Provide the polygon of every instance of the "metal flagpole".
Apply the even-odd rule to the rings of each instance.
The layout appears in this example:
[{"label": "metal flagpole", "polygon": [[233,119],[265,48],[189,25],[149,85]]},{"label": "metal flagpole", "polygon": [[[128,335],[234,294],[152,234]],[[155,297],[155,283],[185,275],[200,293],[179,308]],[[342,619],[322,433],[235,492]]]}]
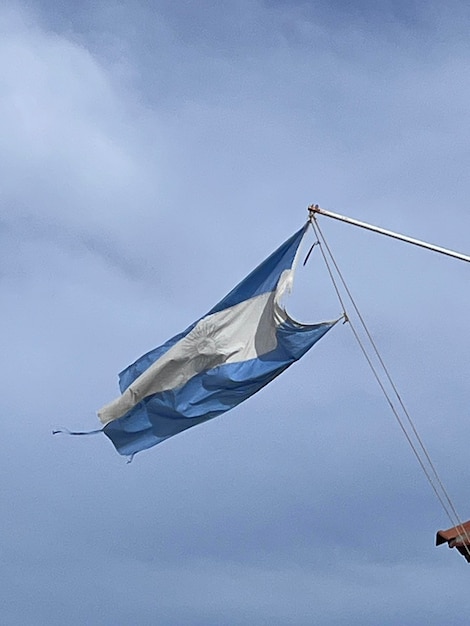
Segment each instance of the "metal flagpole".
[{"label": "metal flagpole", "polygon": [[338,214],[320,208],[319,205],[309,205],[308,210],[311,218],[315,218],[315,214],[323,215],[384,235],[418,246],[464,261],[470,262],[470,256],[465,255],[442,247],[438,246],[385,229]]}]

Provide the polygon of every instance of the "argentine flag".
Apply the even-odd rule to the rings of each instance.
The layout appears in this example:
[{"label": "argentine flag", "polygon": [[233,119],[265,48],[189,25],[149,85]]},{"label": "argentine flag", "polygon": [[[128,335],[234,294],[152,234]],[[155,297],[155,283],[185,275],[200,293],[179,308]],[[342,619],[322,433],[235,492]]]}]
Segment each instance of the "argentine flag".
[{"label": "argentine flag", "polygon": [[141,357],[119,375],[121,395],[97,413],[104,426],[103,430],[120,454],[131,455],[155,445],[191,427],[209,420],[234,407],[258,391],[306,353],[337,321],[309,325],[301,324],[290,318],[280,301],[282,296],[292,285],[296,254],[309,222],[283,244],[206,314],[181,333]]}]

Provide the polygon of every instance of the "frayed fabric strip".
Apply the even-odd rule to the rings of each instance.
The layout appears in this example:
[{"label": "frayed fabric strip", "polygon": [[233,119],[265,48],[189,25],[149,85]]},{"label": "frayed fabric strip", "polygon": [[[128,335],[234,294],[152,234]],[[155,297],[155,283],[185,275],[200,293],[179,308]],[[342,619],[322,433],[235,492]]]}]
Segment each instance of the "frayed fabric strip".
[{"label": "frayed fabric strip", "polygon": [[53,435],[60,434],[64,434],[77,436],[88,435],[93,435],[98,434],[103,432],[103,429],[100,429],[88,431],[71,431],[65,428],[61,428],[63,429],[54,429],[52,432]]}]

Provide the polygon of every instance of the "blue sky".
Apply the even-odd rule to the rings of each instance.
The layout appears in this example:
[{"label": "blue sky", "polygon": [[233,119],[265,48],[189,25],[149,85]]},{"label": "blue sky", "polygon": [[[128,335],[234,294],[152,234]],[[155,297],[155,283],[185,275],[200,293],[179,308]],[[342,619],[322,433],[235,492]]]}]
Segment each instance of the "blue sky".
[{"label": "blue sky", "polygon": [[[237,409],[140,455],[128,466],[105,437],[51,437],[53,427],[96,429],[96,410],[116,396],[118,371],[195,320],[304,222],[309,203],[468,253],[469,88],[467,83],[469,8],[465,2],[232,2],[5,3],[0,11],[1,236],[3,433],[0,533],[3,619],[5,625],[190,625],[464,625],[468,621],[461,607],[469,569],[462,556],[434,545],[435,532],[450,525],[374,381],[347,325],[338,326],[283,376]],[[409,410],[463,519],[469,519],[468,479],[468,267],[464,264],[325,219],[321,226]],[[324,321],[341,313],[317,250],[299,274],[289,310],[304,322]]]}]

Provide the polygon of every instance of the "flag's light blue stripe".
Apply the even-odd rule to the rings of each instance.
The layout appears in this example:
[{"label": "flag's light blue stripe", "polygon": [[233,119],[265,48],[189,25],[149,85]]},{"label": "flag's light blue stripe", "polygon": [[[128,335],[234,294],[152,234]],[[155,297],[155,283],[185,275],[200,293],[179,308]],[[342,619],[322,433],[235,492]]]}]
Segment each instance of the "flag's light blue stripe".
[{"label": "flag's light blue stripe", "polygon": [[235,305],[241,302],[270,291],[274,291],[277,285],[280,276],[283,271],[292,267],[297,250],[309,223],[307,223],[259,265],[230,292],[216,305],[210,310],[208,314],[212,314]]},{"label": "flag's light blue stripe", "polygon": [[168,390],[147,397],[124,416],[107,424],[104,428],[104,432],[111,440],[119,453],[129,455],[150,447],[193,426],[209,420],[234,407],[252,395],[267,384],[304,354],[333,326],[336,322],[305,326],[289,320],[277,328],[277,337],[278,343],[276,349],[260,357],[238,363],[224,364],[195,376],[180,388]]},{"label": "flag's light blue stripe", "polygon": [[[281,274],[284,270],[291,268],[298,248],[309,223],[307,223],[258,266],[228,294],[204,316],[218,312],[244,301],[275,289]],[[185,330],[158,347],[142,356],[119,374],[119,386],[122,393],[145,371],[158,359],[164,355],[170,348],[189,333],[202,318],[202,316]]]}]

